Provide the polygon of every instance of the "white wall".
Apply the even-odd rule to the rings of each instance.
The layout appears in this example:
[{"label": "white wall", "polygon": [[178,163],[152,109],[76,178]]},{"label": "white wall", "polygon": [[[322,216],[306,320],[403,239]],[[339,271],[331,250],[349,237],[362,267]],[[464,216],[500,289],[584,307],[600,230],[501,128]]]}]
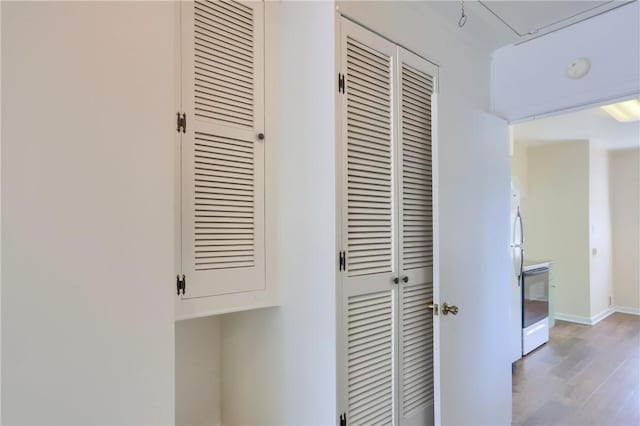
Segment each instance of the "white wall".
[{"label": "white wall", "polygon": [[590,256],[590,314],[592,318],[606,312],[612,305],[609,299],[613,297],[612,264],[612,251],[610,205],[609,194],[609,180],[608,151],[590,142],[589,147],[589,218],[590,226],[589,230]]},{"label": "white wall", "polygon": [[[530,145],[516,142],[511,173],[521,182],[521,209],[525,223],[526,239],[526,259],[553,259],[557,298],[561,301],[556,305],[556,312],[570,319],[587,323],[596,321],[611,308],[640,313],[640,174],[639,148],[610,151],[603,148],[600,143],[581,141],[571,142],[558,141],[544,145]],[[588,193],[588,204],[584,201]]]},{"label": "white wall", "polygon": [[527,167],[528,171],[526,201],[522,209],[525,237],[525,259],[542,260],[552,260],[556,299],[555,305],[556,313],[589,319],[591,314],[590,293],[589,216],[589,141],[562,141],[539,146],[532,146],[527,149]]},{"label": "white wall", "polygon": [[336,269],[335,236],[335,93],[334,6],[332,2],[284,2],[275,4],[279,11],[280,73],[273,81],[279,92],[279,137],[274,141],[277,145],[277,188],[278,224],[277,244],[278,252],[277,276],[282,307],[225,315],[222,322],[223,384],[222,407],[224,424],[296,425],[317,424],[334,424],[336,420],[336,369],[335,277]]},{"label": "white wall", "polygon": [[[1,384],[2,370],[2,349],[1,351],[2,343],[2,246],[1,242],[2,238],[2,228],[0,225],[0,425],[2,422],[2,388]],[[0,101],[0,224],[2,220],[2,199],[1,195],[2,191],[2,154],[1,156],[2,148],[2,102]],[[0,56],[2,51],[2,37],[1,24],[0,27]],[[2,7],[0,4],[0,24],[2,21]],[[2,86],[0,83],[0,100],[2,99]],[[2,68],[0,65],[0,81],[2,81]]]},{"label": "white wall", "polygon": [[611,212],[613,239],[613,262],[614,302],[616,307],[625,309],[629,312],[640,313],[640,149],[611,151],[609,159],[610,178]]},{"label": "white wall", "polygon": [[174,4],[163,2],[2,2],[2,424],[171,424],[174,420],[174,321],[173,292],[175,288],[174,253],[174,125],[175,109]]},{"label": "white wall", "polygon": [[513,182],[520,193],[520,206],[521,214],[526,214],[527,209],[529,185],[528,180],[528,146],[523,143],[514,143],[513,154],[511,158],[511,174]]},{"label": "white wall", "polygon": [[[551,112],[593,103],[602,103],[620,97],[637,97],[640,92],[640,27],[640,3],[634,2],[612,11],[524,43],[504,47],[494,52],[492,64],[492,81],[493,111],[511,121],[515,121],[542,115]],[[569,63],[577,57],[588,57],[592,60],[591,72],[583,79],[573,80],[566,77],[565,70]]]},{"label": "white wall", "polygon": [[191,320],[176,322],[175,363],[175,411],[175,424],[187,426],[214,425],[220,425],[222,420],[221,401],[222,356],[221,343],[221,319],[217,316],[213,316]]},{"label": "white wall", "polygon": [[490,50],[470,34],[458,28],[455,21],[444,19],[426,2],[339,2],[340,11],[440,65],[440,88],[437,127],[438,135],[440,244],[440,300],[459,305],[461,313],[456,317],[441,317],[441,338],[440,342],[442,382],[442,425],[480,424],[511,424],[511,368],[503,338],[508,332],[511,265],[509,261],[509,205],[510,199],[508,137],[506,124],[486,113],[489,106],[489,68]]}]

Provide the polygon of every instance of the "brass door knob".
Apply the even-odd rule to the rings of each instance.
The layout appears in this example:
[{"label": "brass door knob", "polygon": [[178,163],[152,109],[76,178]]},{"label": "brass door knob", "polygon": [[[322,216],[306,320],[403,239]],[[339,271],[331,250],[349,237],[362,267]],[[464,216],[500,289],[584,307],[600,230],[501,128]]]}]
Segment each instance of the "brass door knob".
[{"label": "brass door knob", "polygon": [[457,306],[453,305],[450,305],[446,302],[442,304],[442,314],[444,315],[448,315],[446,314],[450,313],[453,315],[457,315],[459,311],[459,309]]}]

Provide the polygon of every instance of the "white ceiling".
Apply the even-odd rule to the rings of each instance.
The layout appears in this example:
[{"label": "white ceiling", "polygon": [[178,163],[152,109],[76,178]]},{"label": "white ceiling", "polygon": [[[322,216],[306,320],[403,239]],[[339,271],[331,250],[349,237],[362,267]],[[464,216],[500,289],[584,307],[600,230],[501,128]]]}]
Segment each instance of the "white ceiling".
[{"label": "white ceiling", "polygon": [[[509,44],[518,43],[553,31],[624,5],[633,1],[627,0],[588,1],[565,0],[537,1],[515,0],[508,1],[496,0],[465,0],[464,5],[467,22],[460,30],[489,46],[492,50]],[[422,1],[414,4],[423,6],[425,11],[434,11],[456,26],[461,12],[461,1]]]},{"label": "white ceiling", "polygon": [[606,112],[599,108],[593,108],[580,111],[518,124],[514,126],[514,139],[516,143],[524,143],[532,145],[559,142],[565,140],[576,140],[587,139],[606,149],[620,149],[636,147],[640,147],[640,121],[625,123],[618,122],[609,116]]},{"label": "white ceiling", "polygon": [[496,17],[521,37],[534,34],[538,35],[580,20],[594,16],[621,5],[624,1],[534,1],[507,1],[485,0],[480,3],[490,9]]},{"label": "white ceiling", "polygon": [[[627,0],[603,1],[573,1],[569,0],[539,1],[464,0],[467,23],[460,31],[492,50],[510,44],[519,43],[586,19],[632,2]],[[515,140],[530,144],[550,143],[565,140],[587,139],[607,149],[620,149],[640,146],[640,122],[622,123],[616,121],[600,108],[595,108],[542,119],[534,120],[514,126]],[[413,3],[419,13],[436,13],[456,27],[460,15],[460,1],[432,1],[424,0]],[[520,36],[516,33],[524,34],[538,30],[536,34]]]}]

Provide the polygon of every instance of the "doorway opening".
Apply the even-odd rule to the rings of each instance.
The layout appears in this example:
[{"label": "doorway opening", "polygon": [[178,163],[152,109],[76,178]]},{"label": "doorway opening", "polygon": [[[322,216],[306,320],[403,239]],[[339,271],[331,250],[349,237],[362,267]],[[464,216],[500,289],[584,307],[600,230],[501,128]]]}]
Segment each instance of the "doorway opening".
[{"label": "doorway opening", "polygon": [[[638,367],[640,360],[640,285],[638,274],[640,252],[640,117],[623,119],[610,113],[611,108],[596,107],[512,126],[511,156],[514,275],[512,289],[512,316],[518,324],[512,324],[513,398],[513,424],[637,424],[640,417]],[[640,110],[640,99],[630,102]]]}]

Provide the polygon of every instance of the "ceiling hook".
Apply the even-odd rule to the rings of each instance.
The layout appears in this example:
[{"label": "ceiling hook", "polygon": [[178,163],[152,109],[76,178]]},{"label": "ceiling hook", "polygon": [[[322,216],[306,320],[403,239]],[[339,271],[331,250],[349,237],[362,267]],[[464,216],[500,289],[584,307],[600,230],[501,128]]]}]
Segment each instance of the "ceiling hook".
[{"label": "ceiling hook", "polygon": [[467,17],[465,13],[464,4],[464,0],[461,0],[461,14],[460,18],[458,22],[458,26],[461,28],[465,25],[467,21]]},{"label": "ceiling hook", "polygon": [[458,26],[461,28],[466,24],[467,20],[467,16],[464,14],[462,14],[458,22]]}]

